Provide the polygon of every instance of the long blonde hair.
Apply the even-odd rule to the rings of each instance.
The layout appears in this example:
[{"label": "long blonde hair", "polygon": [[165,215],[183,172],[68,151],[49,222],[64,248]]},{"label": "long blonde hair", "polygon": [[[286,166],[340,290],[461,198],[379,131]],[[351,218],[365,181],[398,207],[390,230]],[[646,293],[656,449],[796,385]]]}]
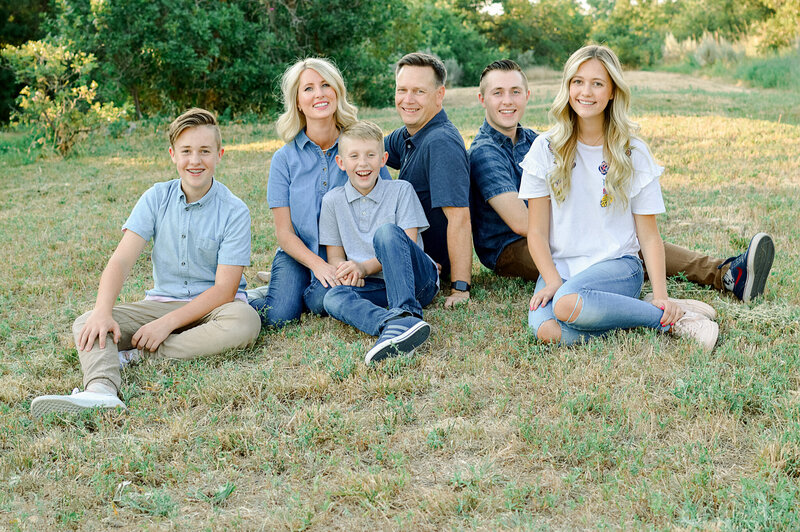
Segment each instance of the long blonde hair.
[{"label": "long blonde hair", "polygon": [[623,78],[621,64],[615,53],[608,47],[597,45],[588,45],[574,52],[566,62],[563,72],[561,86],[549,112],[549,117],[555,124],[550,139],[550,147],[555,157],[555,168],[548,176],[548,184],[553,196],[558,203],[563,202],[569,193],[572,169],[576,155],[578,135],[578,122],[577,117],[569,102],[569,89],[572,79],[581,65],[591,59],[597,59],[603,64],[613,83],[613,98],[608,103],[604,111],[603,136],[604,156],[608,166],[605,182],[606,193],[617,206],[626,207],[629,200],[627,193],[633,173],[633,165],[631,157],[631,139],[638,130],[638,125],[629,119],[627,115],[630,103],[630,88]]},{"label": "long blonde hair", "polygon": [[337,97],[337,107],[334,117],[337,127],[341,130],[357,121],[357,108],[348,101],[346,89],[343,78],[337,67],[328,59],[312,57],[298,61],[286,70],[282,76],[281,87],[285,112],[276,120],[276,128],[279,135],[286,143],[291,142],[306,125],[305,115],[298,109],[297,98],[301,73],[307,69],[311,69],[317,72],[335,90]]}]

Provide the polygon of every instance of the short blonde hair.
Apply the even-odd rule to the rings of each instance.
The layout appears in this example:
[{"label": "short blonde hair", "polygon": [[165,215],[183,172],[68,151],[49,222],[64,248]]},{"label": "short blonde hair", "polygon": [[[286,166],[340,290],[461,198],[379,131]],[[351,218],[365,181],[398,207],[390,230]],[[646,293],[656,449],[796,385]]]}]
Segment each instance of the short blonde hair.
[{"label": "short blonde hair", "polygon": [[340,135],[339,143],[341,144],[343,139],[354,139],[366,141],[377,141],[383,148],[384,138],[382,130],[377,124],[369,121],[358,121],[343,130]]},{"label": "short blonde hair", "polygon": [[211,112],[201,108],[191,108],[176,118],[170,125],[168,131],[170,145],[173,149],[178,138],[186,129],[202,126],[208,126],[213,129],[217,146],[217,150],[221,150],[221,135],[216,116]]},{"label": "short blonde hair", "polygon": [[357,119],[357,108],[347,100],[347,91],[341,74],[337,67],[328,59],[312,57],[297,62],[288,68],[283,74],[281,84],[284,107],[284,113],[280,115],[276,123],[276,128],[279,135],[286,143],[291,142],[306,125],[305,115],[298,109],[297,99],[301,74],[308,69],[316,71],[335,90],[337,97],[337,108],[334,115],[337,127],[341,130],[354,123]]}]

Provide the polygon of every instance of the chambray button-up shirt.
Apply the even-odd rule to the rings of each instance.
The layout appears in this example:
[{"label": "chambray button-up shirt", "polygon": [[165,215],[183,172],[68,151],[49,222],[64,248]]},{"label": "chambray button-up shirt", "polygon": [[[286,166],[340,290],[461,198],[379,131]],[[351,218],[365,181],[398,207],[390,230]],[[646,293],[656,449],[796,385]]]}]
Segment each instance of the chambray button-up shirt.
[{"label": "chambray button-up shirt", "polygon": [[[146,240],[153,240],[152,256],[154,289],[147,291],[147,298],[185,300],[192,299],[215,284],[217,264],[248,266],[250,262],[250,216],[248,207],[219,181],[214,180],[210,189],[199,201],[187,204],[178,178],[167,182],[157,183],[142,195],[123,226],[123,230],[131,230]],[[243,293],[246,283],[243,275],[239,284],[239,292]]]},{"label": "chambray button-up shirt", "polygon": [[517,126],[517,144],[512,143],[511,139],[490,126],[485,120],[469,149],[470,173],[472,184],[470,201],[474,247],[482,264],[488,268],[494,270],[498,257],[506,246],[522,238],[511,230],[488,202],[492,198],[506,192],[518,193],[523,169],[518,164],[524,159],[537,135],[533,130]]},{"label": "chambray button-up shirt", "polygon": [[[304,130],[299,132],[293,140],[282,147],[274,154],[271,161],[267,186],[267,199],[269,208],[290,207],[291,220],[295,233],[312,252],[320,255],[319,238],[319,215],[323,196],[330,190],[342,185],[348,181],[347,174],[336,165],[335,157],[338,153],[338,140],[328,149],[324,151],[310,139]],[[381,179],[392,179],[385,166],[381,171]]]}]

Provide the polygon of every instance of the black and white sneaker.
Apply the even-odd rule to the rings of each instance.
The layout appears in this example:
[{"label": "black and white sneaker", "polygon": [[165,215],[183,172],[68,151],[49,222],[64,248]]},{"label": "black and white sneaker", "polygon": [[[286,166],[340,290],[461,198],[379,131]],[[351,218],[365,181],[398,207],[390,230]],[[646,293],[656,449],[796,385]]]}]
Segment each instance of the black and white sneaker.
[{"label": "black and white sneaker", "polygon": [[723,277],[723,285],[737,297],[744,302],[748,302],[762,294],[774,259],[774,244],[772,238],[767,233],[758,233],[751,240],[746,252],[734,257],[728,258],[719,268],[730,262],[730,267]]},{"label": "black and white sneaker", "polygon": [[368,352],[365,357],[366,364],[401,355],[409,355],[420,345],[426,341],[430,334],[430,325],[422,319],[410,316],[393,319],[387,322],[376,343]]}]

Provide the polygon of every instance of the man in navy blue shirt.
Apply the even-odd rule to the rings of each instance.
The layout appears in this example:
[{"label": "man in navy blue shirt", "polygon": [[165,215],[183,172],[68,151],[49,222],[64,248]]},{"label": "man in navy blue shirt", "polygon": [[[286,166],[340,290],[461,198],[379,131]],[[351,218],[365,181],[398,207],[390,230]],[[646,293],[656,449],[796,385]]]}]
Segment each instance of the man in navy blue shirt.
[{"label": "man in navy blue shirt", "polygon": [[[519,277],[534,281],[538,279],[539,274],[528,250],[526,237],[528,225],[527,202],[518,198],[522,170],[519,164],[527,153],[537,133],[520,125],[530,93],[526,76],[513,60],[501,60],[488,65],[481,74],[479,100],[485,111],[485,120],[469,149],[470,174],[473,186],[471,196],[472,227],[476,252],[482,264],[502,276]],[[763,232],[753,237],[746,252],[725,260],[714,258],[665,242],[666,273],[670,276],[681,274],[693,282],[732,292],[741,300],[748,301],[762,293],[773,261],[774,249],[771,237]]]},{"label": "man in navy blue shirt", "polygon": [[430,225],[429,229],[422,234],[425,250],[441,267],[442,278],[446,279],[449,273],[451,281],[451,293],[445,301],[445,307],[468,301],[471,277],[472,251],[469,199],[469,165],[463,139],[442,108],[445,91],[446,69],[439,59],[425,53],[411,53],[403,57],[397,64],[395,102],[397,110],[405,126],[396,130],[385,139],[385,147],[389,155],[387,165],[400,170],[399,178],[409,181],[418,195]]}]

